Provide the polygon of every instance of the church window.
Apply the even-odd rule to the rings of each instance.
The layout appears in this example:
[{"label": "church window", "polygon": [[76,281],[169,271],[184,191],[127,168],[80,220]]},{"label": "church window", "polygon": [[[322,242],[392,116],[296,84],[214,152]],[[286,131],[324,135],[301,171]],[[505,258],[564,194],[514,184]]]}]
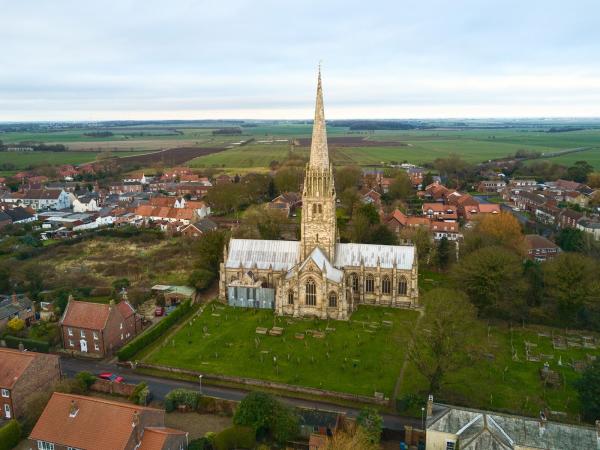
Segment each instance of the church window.
[{"label": "church window", "polygon": [[388,296],[391,292],[391,284],[390,279],[387,275],[383,277],[382,282],[382,293],[384,294],[388,294]]},{"label": "church window", "polygon": [[374,291],[374,279],[373,275],[369,274],[370,275],[367,275],[365,282],[365,291],[368,293],[373,293]]},{"label": "church window", "polygon": [[329,307],[337,307],[337,294],[334,292],[330,292],[329,294],[328,301]]},{"label": "church window", "polygon": [[322,212],[322,205],[320,204],[317,205],[318,211],[318,213],[321,214]]},{"label": "church window", "polygon": [[313,214],[316,214],[317,212],[317,204],[313,204],[312,210]]},{"label": "church window", "polygon": [[294,303],[294,294],[292,290],[290,289],[288,292],[288,303],[289,305],[293,305]]},{"label": "church window", "polygon": [[402,296],[406,296],[407,294],[407,281],[405,277],[403,276],[401,277],[400,278],[398,284],[398,294]]},{"label": "church window", "polygon": [[355,274],[351,274],[348,278],[347,284],[353,289],[355,293],[357,293],[359,289],[359,283],[358,276]]},{"label": "church window", "polygon": [[317,305],[316,304],[316,287],[315,282],[311,279],[310,278],[307,282],[305,287],[306,291],[306,305],[313,306]]}]

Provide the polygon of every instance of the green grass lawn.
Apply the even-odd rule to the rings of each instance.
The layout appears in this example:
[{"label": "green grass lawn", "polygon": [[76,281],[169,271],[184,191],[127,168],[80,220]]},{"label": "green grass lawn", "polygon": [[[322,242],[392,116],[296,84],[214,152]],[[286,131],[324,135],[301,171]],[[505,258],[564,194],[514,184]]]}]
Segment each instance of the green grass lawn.
[{"label": "green grass lawn", "polygon": [[[414,311],[385,308],[362,306],[354,313],[350,322],[312,320],[275,317],[272,311],[235,308],[213,303],[205,309],[201,316],[178,332],[172,341],[164,343],[146,357],[147,362],[162,364],[213,373],[271,380],[286,383],[372,396],[375,391],[391,395],[405,356],[406,343],[418,313]],[[254,332],[258,326],[269,328],[275,325],[285,329],[283,337],[259,335]],[[326,332],[325,338],[315,338],[305,333],[308,329],[325,331],[328,327],[336,329]],[[296,333],[303,333],[306,337],[302,341],[295,338]],[[383,320],[392,322],[391,326],[382,325]]]}]

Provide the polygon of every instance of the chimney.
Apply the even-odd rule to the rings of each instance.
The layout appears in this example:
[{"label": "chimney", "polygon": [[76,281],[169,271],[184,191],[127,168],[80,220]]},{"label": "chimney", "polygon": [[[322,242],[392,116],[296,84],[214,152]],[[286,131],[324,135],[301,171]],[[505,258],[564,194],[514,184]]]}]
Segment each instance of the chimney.
[{"label": "chimney", "polygon": [[427,410],[426,408],[427,413],[427,417],[431,417],[432,416],[433,408],[433,395],[429,395],[428,397],[427,404]]},{"label": "chimney", "polygon": [[133,428],[137,427],[140,423],[140,416],[138,411],[136,410],[133,415],[132,420],[132,428]]},{"label": "chimney", "polygon": [[71,400],[71,402],[69,410],[69,417],[72,418],[76,417],[76,416],[78,413],[79,409],[77,403],[76,404],[75,400]]},{"label": "chimney", "polygon": [[13,292],[12,297],[12,305],[17,306],[19,306],[19,304],[17,296],[15,292]]},{"label": "chimney", "polygon": [[109,309],[111,309],[114,307],[115,303],[115,302],[112,298],[109,302]]}]

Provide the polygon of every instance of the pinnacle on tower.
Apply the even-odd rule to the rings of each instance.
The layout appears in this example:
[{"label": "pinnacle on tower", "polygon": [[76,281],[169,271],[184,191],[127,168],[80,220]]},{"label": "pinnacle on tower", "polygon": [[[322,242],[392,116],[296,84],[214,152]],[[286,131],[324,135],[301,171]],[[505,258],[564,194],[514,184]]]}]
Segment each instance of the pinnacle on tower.
[{"label": "pinnacle on tower", "polygon": [[317,92],[313,130],[309,165],[310,167],[328,169],[329,167],[329,162],[327,141],[326,126],[324,110],[321,75],[321,69],[319,64]]}]

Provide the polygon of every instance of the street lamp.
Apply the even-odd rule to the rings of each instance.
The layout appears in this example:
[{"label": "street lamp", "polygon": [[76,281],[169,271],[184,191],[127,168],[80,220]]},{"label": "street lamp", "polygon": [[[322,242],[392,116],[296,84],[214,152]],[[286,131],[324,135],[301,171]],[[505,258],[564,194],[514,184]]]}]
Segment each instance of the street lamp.
[{"label": "street lamp", "polygon": [[423,406],[421,409],[421,416],[422,430],[425,431],[424,416],[425,409]]},{"label": "street lamp", "polygon": [[200,394],[202,394],[202,379],[203,375],[199,375],[199,386]]}]

